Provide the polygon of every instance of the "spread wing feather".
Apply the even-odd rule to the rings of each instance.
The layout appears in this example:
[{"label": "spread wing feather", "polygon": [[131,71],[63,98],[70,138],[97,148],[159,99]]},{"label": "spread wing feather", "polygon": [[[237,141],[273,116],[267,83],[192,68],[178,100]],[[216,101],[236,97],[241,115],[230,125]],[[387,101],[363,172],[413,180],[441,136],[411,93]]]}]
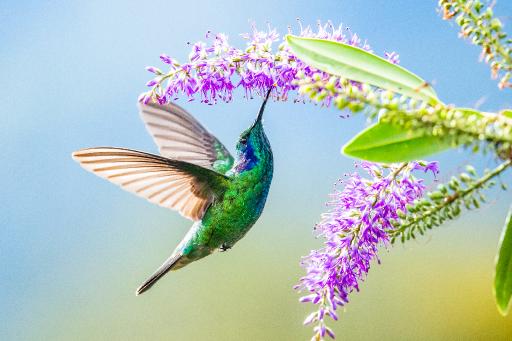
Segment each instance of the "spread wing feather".
[{"label": "spread wing feather", "polygon": [[172,104],[161,105],[151,102],[147,104],[140,103],[139,108],[141,117],[145,124],[148,131],[152,136],[159,149],[161,155],[171,159],[189,162],[207,168],[212,169],[220,173],[225,174],[232,166],[234,161],[232,156],[222,143],[205,128],[190,114],[179,106]]},{"label": "spread wing feather", "polygon": [[160,156],[128,149],[108,147],[98,147],[79,150],[73,153],[73,158],[77,161],[87,170],[120,186],[124,189],[142,197],[157,205],[179,211],[184,216],[195,221],[200,220],[208,206],[219,196],[223,194],[228,177],[209,169],[204,168],[199,165],[179,160],[168,159]]}]

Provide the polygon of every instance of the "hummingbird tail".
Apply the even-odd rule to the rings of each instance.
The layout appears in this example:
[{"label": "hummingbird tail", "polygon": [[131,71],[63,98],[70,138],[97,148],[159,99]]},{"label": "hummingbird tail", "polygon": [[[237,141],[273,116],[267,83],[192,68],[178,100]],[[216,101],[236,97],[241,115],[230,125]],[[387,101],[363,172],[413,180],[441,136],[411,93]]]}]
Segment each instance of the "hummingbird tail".
[{"label": "hummingbird tail", "polygon": [[162,277],[175,266],[182,256],[182,254],[175,254],[170,257],[156,270],[154,274],[149,277],[136,291],[137,296],[143,293],[149,289]]}]

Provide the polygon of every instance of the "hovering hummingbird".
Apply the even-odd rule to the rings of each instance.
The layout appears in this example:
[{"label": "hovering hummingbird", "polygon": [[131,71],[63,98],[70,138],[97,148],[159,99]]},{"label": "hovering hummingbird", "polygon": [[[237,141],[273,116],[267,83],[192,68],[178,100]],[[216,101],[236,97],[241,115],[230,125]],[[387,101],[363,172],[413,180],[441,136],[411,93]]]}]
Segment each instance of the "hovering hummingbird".
[{"label": "hovering hummingbird", "polygon": [[145,292],[170,270],[177,270],[218,250],[226,251],[242,238],[255,223],[263,211],[273,174],[273,157],[271,147],[263,129],[262,118],[266,102],[270,94],[270,89],[262,104],[255,122],[247,130],[242,133],[236,146],[237,154],[237,163],[221,142],[210,133],[189,113],[175,104],[159,105],[154,103],[146,104],[139,104],[140,113],[146,127],[158,146],[161,156],[129,149],[110,147],[101,147],[82,149],[73,153],[72,157],[84,168],[155,204],[175,210],[185,217],[195,222],[186,235],[170,256],[136,291],[136,295]]}]

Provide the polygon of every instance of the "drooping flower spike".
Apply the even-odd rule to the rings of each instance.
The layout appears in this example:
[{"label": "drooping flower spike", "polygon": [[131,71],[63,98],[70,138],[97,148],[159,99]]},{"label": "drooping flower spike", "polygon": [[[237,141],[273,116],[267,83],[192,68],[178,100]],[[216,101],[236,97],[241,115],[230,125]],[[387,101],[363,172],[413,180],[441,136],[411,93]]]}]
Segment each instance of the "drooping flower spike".
[{"label": "drooping flower spike", "polygon": [[306,271],[306,275],[300,279],[296,289],[307,294],[300,299],[301,302],[311,302],[318,308],[305,319],[304,324],[315,324],[313,340],[323,340],[326,335],[334,338],[334,333],[326,325],[324,317],[328,316],[334,320],[338,319],[337,308],[346,305],[349,301],[349,296],[354,290],[359,292],[359,285],[365,279],[373,260],[380,262],[377,254],[379,246],[390,246],[390,238],[389,233],[395,230],[401,215],[407,213],[407,206],[423,196],[425,188],[422,179],[418,179],[411,174],[416,170],[438,172],[437,163],[415,162],[386,166],[363,162],[358,165],[368,174],[369,178],[363,177],[357,172],[352,174],[345,183],[342,190],[337,190],[331,195],[332,199],[328,204],[330,210],[322,216],[322,220],[315,228],[317,235],[324,239],[323,247],[313,251],[301,261]]},{"label": "drooping flower spike", "polygon": [[[247,42],[244,50],[230,46],[226,34],[207,34],[207,43],[200,41],[192,44],[188,62],[181,64],[174,59],[164,54],[160,56],[161,61],[167,65],[168,70],[164,72],[155,67],[147,67],[147,70],[156,76],[146,84],[151,90],[141,95],[140,100],[146,102],[153,100],[163,104],[184,95],[191,101],[199,97],[202,103],[213,104],[219,101],[230,102],[233,98],[233,91],[238,88],[243,88],[246,97],[251,97],[255,93],[261,95],[274,86],[273,94],[276,99],[287,100],[290,92],[297,91],[299,87],[298,80],[308,78],[314,80],[328,80],[330,75],[310,67],[298,60],[277,32],[269,26],[266,31],[259,31],[253,24],[252,31],[241,35]],[[300,25],[300,36],[327,39],[345,43],[371,51],[369,45],[353,33],[341,26],[335,27],[329,22],[325,24],[318,23],[316,30],[308,26],[304,28]],[[396,64],[399,60],[397,53],[386,53],[386,58]],[[329,105],[333,99],[327,98],[322,103]],[[334,86],[343,87],[342,83],[338,81]]]}]

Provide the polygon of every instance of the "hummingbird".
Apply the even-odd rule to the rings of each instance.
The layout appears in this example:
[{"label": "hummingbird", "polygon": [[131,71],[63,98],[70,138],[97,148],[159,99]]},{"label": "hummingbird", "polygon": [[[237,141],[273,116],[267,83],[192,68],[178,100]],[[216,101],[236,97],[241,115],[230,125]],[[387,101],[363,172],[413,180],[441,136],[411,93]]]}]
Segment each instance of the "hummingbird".
[{"label": "hummingbird", "polygon": [[222,143],[184,109],[173,103],[161,105],[156,103],[138,104],[141,118],[158,147],[160,155],[123,148],[109,147],[86,148],[74,152],[72,156],[83,168],[119,186],[160,206],[174,210],[195,223],[169,257],[136,291],[137,296],[149,289],[169,271],[178,269],[218,251],[226,251],[242,238],[256,222],[263,211],[273,176],[273,154],[262,124],[263,112],[271,91],[269,90],[252,125],[241,134],[236,145],[237,157],[236,161]]}]

